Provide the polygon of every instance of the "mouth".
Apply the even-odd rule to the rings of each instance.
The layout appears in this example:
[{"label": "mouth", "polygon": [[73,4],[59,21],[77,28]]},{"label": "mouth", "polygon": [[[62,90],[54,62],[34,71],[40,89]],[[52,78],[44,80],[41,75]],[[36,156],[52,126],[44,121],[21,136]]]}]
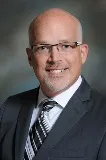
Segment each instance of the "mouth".
[{"label": "mouth", "polygon": [[61,73],[67,70],[69,68],[64,68],[66,69],[47,69],[46,71],[50,73]]}]

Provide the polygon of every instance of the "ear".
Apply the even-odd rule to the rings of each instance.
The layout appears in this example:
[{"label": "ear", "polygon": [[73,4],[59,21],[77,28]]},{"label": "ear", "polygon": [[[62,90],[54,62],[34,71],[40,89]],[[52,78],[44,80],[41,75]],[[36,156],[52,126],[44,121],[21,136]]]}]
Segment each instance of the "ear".
[{"label": "ear", "polygon": [[26,52],[28,57],[28,61],[30,65],[31,67],[32,65],[32,54],[33,54],[30,48],[26,48]]},{"label": "ear", "polygon": [[82,64],[84,64],[87,58],[88,54],[88,45],[86,44],[82,44],[80,47],[81,56],[82,62]]}]

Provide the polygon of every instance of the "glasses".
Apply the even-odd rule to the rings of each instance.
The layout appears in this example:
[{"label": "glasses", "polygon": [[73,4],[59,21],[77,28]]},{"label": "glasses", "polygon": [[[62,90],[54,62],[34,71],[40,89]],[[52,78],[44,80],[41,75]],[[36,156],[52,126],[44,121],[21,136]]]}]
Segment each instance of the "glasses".
[{"label": "glasses", "polygon": [[53,47],[57,47],[57,49],[59,52],[60,53],[71,53],[74,48],[76,48],[76,47],[81,45],[83,43],[77,42],[74,42],[70,43],[60,43],[52,45],[50,44],[36,44],[31,46],[31,51],[32,49],[33,53],[46,54],[50,53],[52,51]]}]

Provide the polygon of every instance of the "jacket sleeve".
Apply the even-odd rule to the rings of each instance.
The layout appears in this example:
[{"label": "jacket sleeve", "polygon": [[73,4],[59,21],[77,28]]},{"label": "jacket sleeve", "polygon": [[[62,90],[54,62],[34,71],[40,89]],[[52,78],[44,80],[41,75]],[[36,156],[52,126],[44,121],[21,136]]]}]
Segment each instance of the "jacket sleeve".
[{"label": "jacket sleeve", "polygon": [[7,98],[7,99],[2,105],[0,108],[0,145],[3,138],[4,134],[8,128],[9,126],[10,125],[5,125],[9,118],[9,116],[8,115],[12,112],[10,111],[9,113],[9,108],[7,107],[12,105],[10,105],[11,103],[11,97]]},{"label": "jacket sleeve", "polygon": [[[2,105],[0,108],[0,126],[1,126],[2,116],[3,118],[3,113],[5,109],[7,104],[8,104],[9,98],[7,98],[7,99]],[[0,128],[1,128],[2,127],[0,127]]]},{"label": "jacket sleeve", "polygon": [[105,134],[102,141],[101,146],[100,146],[97,160],[106,160],[106,132]]},{"label": "jacket sleeve", "polygon": [[21,105],[20,104],[19,100],[17,100],[17,98],[13,96],[12,96],[8,98],[7,99],[3,104],[0,109],[0,145],[2,141],[4,136],[6,133],[11,127],[13,123],[17,118],[18,114],[20,110]]}]

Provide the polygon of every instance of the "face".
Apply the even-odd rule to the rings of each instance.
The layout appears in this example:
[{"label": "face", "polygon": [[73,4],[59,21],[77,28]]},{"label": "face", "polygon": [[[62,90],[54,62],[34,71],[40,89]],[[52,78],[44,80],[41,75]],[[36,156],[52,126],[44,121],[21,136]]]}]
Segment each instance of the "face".
[{"label": "face", "polygon": [[[27,48],[27,53],[29,62],[32,67],[33,67],[35,74],[39,81],[43,92],[49,97],[52,97],[60,93],[70,87],[78,78],[81,72],[82,64],[85,63],[87,55],[87,46],[88,45],[85,44],[78,46],[75,48],[71,49],[71,52],[64,53],[58,50],[57,46],[52,47],[52,48],[48,54],[44,54],[36,53],[32,52],[31,50]],[[55,18],[55,20],[51,18],[46,19],[43,21],[42,19],[39,25],[35,27],[34,37],[35,37],[33,44],[48,44],[67,43],[79,41],[79,37],[77,37],[77,32],[78,28],[75,22],[66,18],[64,18],[64,22],[61,18]]]}]

